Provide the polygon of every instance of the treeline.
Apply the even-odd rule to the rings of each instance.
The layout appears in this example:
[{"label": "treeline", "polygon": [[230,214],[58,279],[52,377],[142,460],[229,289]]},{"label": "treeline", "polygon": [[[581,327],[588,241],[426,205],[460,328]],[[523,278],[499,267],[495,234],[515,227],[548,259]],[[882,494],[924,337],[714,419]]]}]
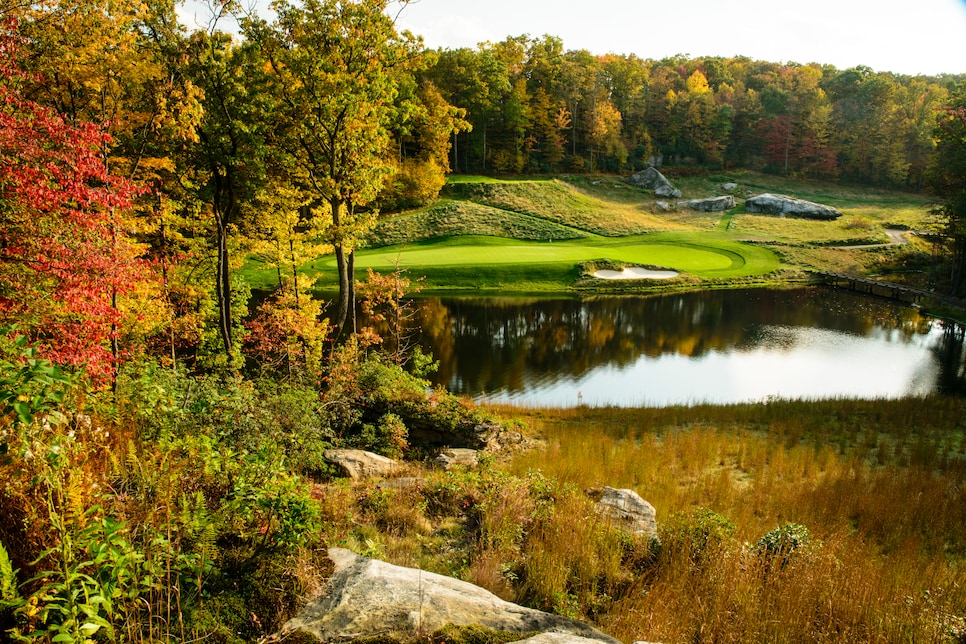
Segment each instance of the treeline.
[{"label": "treeline", "polygon": [[457,172],[531,173],[562,172],[624,172],[640,169],[657,160],[672,164],[747,168],[803,178],[840,179],[852,182],[920,189],[934,147],[933,136],[937,110],[965,75],[905,76],[859,67],[842,71],[828,65],[766,62],[744,58],[694,58],[675,56],[656,61],[629,55],[595,55],[585,50],[567,51],[559,38],[521,36],[471,49],[441,50],[427,75],[450,103],[466,109],[472,129],[455,136],[449,162]]}]

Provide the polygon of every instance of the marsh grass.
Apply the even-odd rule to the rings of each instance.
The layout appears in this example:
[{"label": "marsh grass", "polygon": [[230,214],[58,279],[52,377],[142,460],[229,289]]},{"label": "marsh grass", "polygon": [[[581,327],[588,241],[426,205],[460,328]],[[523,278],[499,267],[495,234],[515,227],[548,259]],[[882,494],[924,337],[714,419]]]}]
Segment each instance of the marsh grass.
[{"label": "marsh grass", "polygon": [[[635,489],[656,506],[667,546],[650,575],[642,576],[599,621],[603,628],[623,640],[646,638],[669,642],[741,641],[931,642],[952,641],[951,618],[966,613],[966,546],[963,489],[966,467],[963,451],[964,402],[938,399],[896,401],[799,403],[643,410],[594,409],[522,412],[543,433],[547,448],[518,456],[510,471],[527,471],[539,466],[544,474],[578,486],[604,484]],[[746,545],[789,520],[809,527],[814,543],[781,566],[769,566]],[[696,508],[708,508],[736,527],[733,539],[722,535],[700,559],[693,557],[696,544],[681,536],[680,525],[693,525]]]},{"label": "marsh grass", "polygon": [[[328,544],[347,546],[363,554],[472,581],[511,601],[591,621],[624,642],[645,639],[666,642],[962,642],[966,597],[966,509],[963,496],[966,477],[966,400],[930,398],[890,401],[770,402],[766,404],[635,409],[585,408],[555,410],[496,407],[498,414],[537,433],[539,446],[498,463],[487,457],[478,468],[412,471],[417,481],[374,488],[371,483],[334,482],[320,487]],[[593,490],[605,485],[635,489],[657,508],[661,546],[622,531],[595,515]],[[764,535],[789,524],[802,527],[797,548],[786,550],[756,546]]]}]

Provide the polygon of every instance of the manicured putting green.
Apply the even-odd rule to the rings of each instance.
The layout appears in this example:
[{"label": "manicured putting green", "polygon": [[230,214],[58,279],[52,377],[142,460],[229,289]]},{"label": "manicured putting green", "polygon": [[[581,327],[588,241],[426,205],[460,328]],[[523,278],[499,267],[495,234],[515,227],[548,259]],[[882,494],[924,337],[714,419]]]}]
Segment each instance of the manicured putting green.
[{"label": "manicured putting green", "polygon": [[[693,234],[686,236],[680,235],[614,239],[602,238],[550,243],[488,238],[443,240],[404,247],[389,247],[359,251],[356,260],[356,268],[372,268],[378,271],[391,270],[396,260],[408,269],[417,271],[422,268],[476,266],[485,271],[487,266],[569,264],[604,258],[626,263],[669,268],[701,276],[734,276],[765,273],[777,267],[778,260],[770,251],[732,241],[709,237],[705,240]],[[321,265],[334,265],[334,260],[321,261]]]}]

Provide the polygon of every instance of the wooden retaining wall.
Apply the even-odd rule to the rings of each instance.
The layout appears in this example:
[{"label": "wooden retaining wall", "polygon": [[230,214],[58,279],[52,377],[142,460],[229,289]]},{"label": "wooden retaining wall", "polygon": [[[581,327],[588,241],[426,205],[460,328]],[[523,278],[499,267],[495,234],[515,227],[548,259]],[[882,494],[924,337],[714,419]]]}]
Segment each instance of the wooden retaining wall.
[{"label": "wooden retaining wall", "polygon": [[887,298],[912,304],[931,303],[940,303],[961,309],[966,310],[966,300],[950,297],[934,292],[878,280],[831,272],[815,271],[814,274],[822,279],[825,284],[830,286]]}]

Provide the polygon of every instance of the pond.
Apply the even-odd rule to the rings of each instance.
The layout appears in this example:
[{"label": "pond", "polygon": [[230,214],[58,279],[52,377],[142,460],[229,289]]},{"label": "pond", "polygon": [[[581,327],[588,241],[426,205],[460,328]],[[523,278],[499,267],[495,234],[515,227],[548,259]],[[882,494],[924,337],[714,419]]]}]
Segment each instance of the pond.
[{"label": "pond", "polygon": [[482,400],[533,406],[661,406],[704,403],[722,404],[773,399],[894,398],[941,393],[961,393],[965,390],[963,326],[922,316],[917,309],[889,301],[825,288],[708,291],[653,296],[582,299],[417,299],[418,343],[441,363],[433,380],[454,392]]}]

